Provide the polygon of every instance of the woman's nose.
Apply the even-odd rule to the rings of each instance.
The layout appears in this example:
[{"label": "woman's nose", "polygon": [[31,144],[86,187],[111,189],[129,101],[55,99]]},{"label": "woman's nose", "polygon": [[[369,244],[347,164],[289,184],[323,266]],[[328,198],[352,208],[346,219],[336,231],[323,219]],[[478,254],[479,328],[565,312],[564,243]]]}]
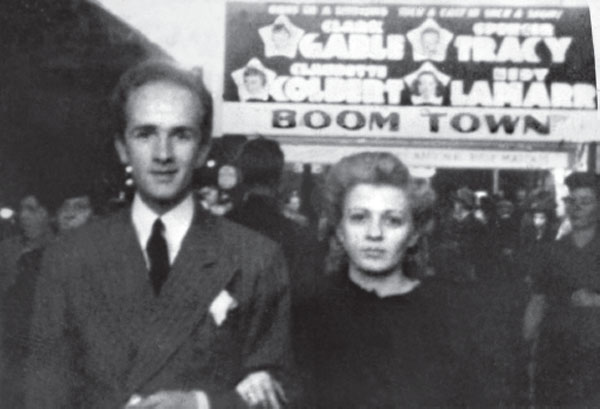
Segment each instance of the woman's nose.
[{"label": "woman's nose", "polygon": [[369,223],[367,232],[367,236],[372,239],[378,239],[382,237],[382,231],[381,224],[379,220],[374,220]]}]

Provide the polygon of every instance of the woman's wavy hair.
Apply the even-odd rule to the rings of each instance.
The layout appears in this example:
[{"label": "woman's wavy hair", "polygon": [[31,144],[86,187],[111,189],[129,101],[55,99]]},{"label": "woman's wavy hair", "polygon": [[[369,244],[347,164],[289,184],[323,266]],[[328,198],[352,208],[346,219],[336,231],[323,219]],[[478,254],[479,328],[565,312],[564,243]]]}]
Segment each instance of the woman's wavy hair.
[{"label": "woman's wavy hair", "polygon": [[[342,220],[344,203],[347,193],[354,187],[361,184],[393,186],[403,190],[407,193],[415,230],[420,233],[433,216],[433,204],[436,197],[430,187],[425,187],[412,178],[406,165],[396,156],[388,152],[363,152],[344,157],[331,168],[326,179],[323,193],[326,216],[328,221],[330,234],[330,250],[326,261],[325,272],[330,273],[341,270],[346,262],[345,253],[335,234],[335,230]],[[415,249],[411,249],[407,254],[414,254]]]}]

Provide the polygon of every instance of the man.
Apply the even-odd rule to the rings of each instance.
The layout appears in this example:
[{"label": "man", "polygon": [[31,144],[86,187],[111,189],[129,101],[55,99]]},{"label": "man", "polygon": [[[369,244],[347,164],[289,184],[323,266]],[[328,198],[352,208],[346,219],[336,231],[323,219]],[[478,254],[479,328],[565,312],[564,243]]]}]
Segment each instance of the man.
[{"label": "man", "polygon": [[122,163],[131,166],[136,192],[131,208],[101,220],[95,221],[59,239],[46,255],[37,290],[32,331],[36,343],[31,356],[26,409],[67,409],[201,409],[238,408],[251,406],[276,407],[281,402],[279,384],[289,356],[288,322],[289,310],[288,280],[284,260],[276,245],[258,235],[206,213],[194,204],[191,183],[194,170],[205,162],[209,149],[212,120],[212,100],[201,81],[191,74],[165,63],[150,62],[134,67],[121,78],[113,98],[119,127],[115,145]]},{"label": "man", "polygon": [[24,381],[25,373],[24,368],[26,358],[29,352],[29,328],[31,321],[34,288],[38,277],[43,252],[54,236],[51,225],[51,217],[54,206],[52,199],[41,192],[29,192],[21,199],[17,215],[20,234],[0,242],[0,321],[2,325],[0,333],[2,364],[0,387],[0,401],[3,407],[19,409],[23,406],[25,394]]},{"label": "man", "polygon": [[459,283],[476,281],[480,263],[482,242],[484,235],[483,225],[474,217],[475,197],[473,191],[466,187],[462,187],[451,194],[452,208],[449,215],[442,220],[436,240],[434,255],[435,259],[436,269],[439,273],[440,278]]},{"label": "man", "polygon": [[574,173],[565,179],[570,194],[565,198],[566,212],[573,231],[552,244],[542,260],[534,285],[533,294],[525,314],[524,336],[527,341],[537,341],[537,354],[535,375],[536,399],[540,408],[587,408],[598,407],[600,400],[597,390],[600,379],[600,369],[597,364],[600,356],[600,233],[598,226],[600,215],[600,189],[596,175],[581,173]]},{"label": "man", "polygon": [[288,219],[283,213],[277,195],[284,164],[284,155],[277,141],[261,138],[245,142],[237,160],[242,176],[243,187],[245,191],[243,200],[227,217],[234,221],[263,234],[281,245],[290,271],[292,315],[292,329],[294,352],[298,362],[304,387],[301,407],[306,408],[313,407],[310,403],[311,381],[313,377],[311,363],[313,352],[311,342],[315,335],[308,332],[315,315],[311,313],[314,306],[318,270],[316,256],[316,241],[307,229]]},{"label": "man", "polygon": [[424,55],[429,59],[438,60],[437,57],[439,51],[441,36],[440,31],[434,28],[430,27],[422,31],[420,38],[422,50]]}]

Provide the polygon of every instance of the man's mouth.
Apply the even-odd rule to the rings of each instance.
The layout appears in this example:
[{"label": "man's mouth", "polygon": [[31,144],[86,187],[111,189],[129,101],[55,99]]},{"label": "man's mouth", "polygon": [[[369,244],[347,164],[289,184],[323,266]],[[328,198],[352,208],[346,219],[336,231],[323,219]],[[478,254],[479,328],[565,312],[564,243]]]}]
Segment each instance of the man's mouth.
[{"label": "man's mouth", "polygon": [[155,170],[150,172],[152,176],[160,181],[168,181],[172,180],[177,173],[177,169],[170,169],[168,170]]}]

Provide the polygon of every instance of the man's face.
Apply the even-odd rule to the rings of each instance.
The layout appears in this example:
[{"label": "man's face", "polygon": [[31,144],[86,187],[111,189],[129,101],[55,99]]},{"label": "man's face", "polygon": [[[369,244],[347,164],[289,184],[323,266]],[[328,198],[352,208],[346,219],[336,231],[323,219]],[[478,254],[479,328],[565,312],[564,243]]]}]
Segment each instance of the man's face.
[{"label": "man's face", "polygon": [[272,38],[274,46],[278,49],[282,49],[288,46],[289,44],[290,38],[291,36],[288,30],[284,28],[279,28],[277,29],[273,29],[272,32]]},{"label": "man's face", "polygon": [[218,186],[221,188],[226,190],[234,188],[238,182],[238,178],[236,169],[230,165],[224,165],[219,169],[218,174]]},{"label": "man's face", "polygon": [[42,236],[50,230],[50,216],[48,211],[43,207],[35,196],[29,195],[21,200],[18,216],[19,225],[26,239],[31,240],[36,240]]},{"label": "man's face", "polygon": [[132,167],[132,173],[138,194],[147,205],[159,212],[166,211],[175,206],[189,194],[194,170],[203,164],[208,152],[208,144],[202,144],[202,137],[199,125],[202,113],[199,97],[183,86],[169,82],[162,81],[148,83],[132,91],[127,100],[125,109],[126,117],[126,125],[123,138],[116,139],[116,147],[122,163]]},{"label": "man's face", "polygon": [[59,230],[62,231],[71,229],[82,226],[89,220],[93,213],[93,212],[89,196],[85,195],[82,196],[72,197],[65,200],[59,208],[57,212],[57,221]]},{"label": "man's face", "polygon": [[435,55],[437,52],[438,46],[440,39],[440,34],[436,31],[430,30],[432,31],[425,31],[422,35],[421,40],[423,49],[426,55]]},{"label": "man's face", "polygon": [[547,217],[545,213],[541,212],[535,212],[533,215],[533,219],[532,219],[534,227],[540,229],[546,225],[547,223]]},{"label": "man's face", "polygon": [[584,187],[571,190],[568,197],[564,199],[566,206],[566,212],[571,222],[573,230],[581,230],[591,227],[598,222],[600,210],[598,200],[592,189],[585,187]]},{"label": "man's face", "polygon": [[456,199],[453,203],[453,208],[452,215],[456,220],[461,221],[465,219],[470,213],[469,209],[461,202],[457,200]]}]

